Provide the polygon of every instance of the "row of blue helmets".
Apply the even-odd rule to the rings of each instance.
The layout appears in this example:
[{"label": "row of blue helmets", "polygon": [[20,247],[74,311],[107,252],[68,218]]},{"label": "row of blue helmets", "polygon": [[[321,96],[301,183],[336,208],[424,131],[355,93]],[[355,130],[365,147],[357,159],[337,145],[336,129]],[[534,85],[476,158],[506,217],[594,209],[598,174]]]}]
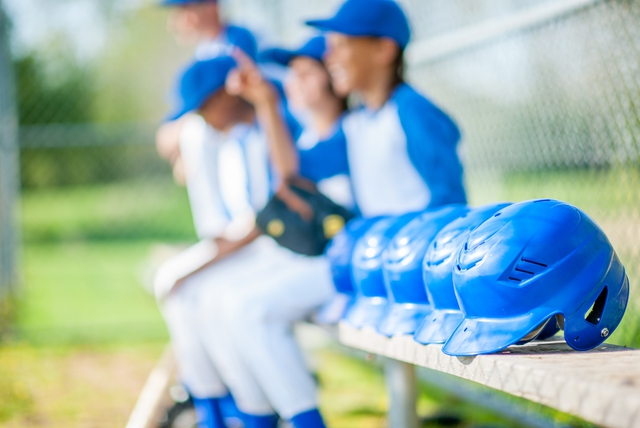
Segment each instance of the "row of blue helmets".
[{"label": "row of blue helmets", "polygon": [[343,321],[357,328],[374,328],[385,336],[410,335],[421,344],[443,344],[443,353],[454,356],[470,356],[497,352],[510,346],[553,337],[562,329],[568,346],[581,351],[590,350],[604,342],[619,325],[626,309],[629,296],[629,282],[624,268],[604,232],[591,218],[578,208],[558,200],[537,200],[518,203],[499,203],[473,209],[465,205],[456,205],[394,217],[353,220],[331,243],[326,254],[331,263],[337,295],[316,314],[318,323],[333,324]]}]

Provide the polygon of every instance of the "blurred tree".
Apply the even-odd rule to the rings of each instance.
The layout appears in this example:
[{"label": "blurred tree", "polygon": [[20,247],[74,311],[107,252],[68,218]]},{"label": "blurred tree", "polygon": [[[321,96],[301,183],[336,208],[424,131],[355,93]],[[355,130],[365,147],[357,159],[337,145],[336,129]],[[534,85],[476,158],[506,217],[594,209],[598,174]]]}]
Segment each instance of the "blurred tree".
[{"label": "blurred tree", "polygon": [[33,53],[15,60],[14,65],[16,73],[19,117],[21,126],[41,124],[79,123],[91,121],[93,102],[93,94],[91,88],[92,73],[90,69],[79,67],[70,60],[66,60],[63,68],[65,72],[54,80],[45,73],[46,65],[38,58],[37,54]]},{"label": "blurred tree", "polygon": [[92,184],[162,175],[170,177],[170,170],[159,161],[153,149],[153,127],[169,108],[166,102],[172,75],[190,52],[176,46],[165,29],[166,11],[157,7],[122,7],[113,2],[101,5],[99,22],[105,23],[107,43],[88,57],[79,57],[68,30],[51,31],[51,35],[39,46],[15,59],[21,131],[22,157],[22,183],[25,188]]}]

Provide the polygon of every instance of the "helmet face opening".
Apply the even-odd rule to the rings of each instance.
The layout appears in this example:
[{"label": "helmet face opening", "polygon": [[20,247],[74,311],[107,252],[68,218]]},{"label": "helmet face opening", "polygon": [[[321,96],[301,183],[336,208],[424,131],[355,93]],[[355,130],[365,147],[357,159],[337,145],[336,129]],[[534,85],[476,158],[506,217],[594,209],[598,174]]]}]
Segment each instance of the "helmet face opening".
[{"label": "helmet face opening", "polygon": [[519,203],[506,208],[486,222],[470,235],[464,247],[460,250],[453,276],[455,291],[466,318],[445,345],[443,350],[450,355],[473,355],[495,352],[512,345],[530,340],[539,333],[538,338],[552,335],[558,326],[545,321],[557,314],[564,316],[565,341],[576,350],[588,350],[600,345],[620,323],[628,302],[628,280],[624,269],[607,238],[599,227],[585,213],[567,204],[552,199]]},{"label": "helmet face opening", "polygon": [[536,327],[529,333],[521,339],[516,344],[520,345],[528,343],[538,338],[542,332],[547,326],[549,323],[550,319],[548,319]]}]

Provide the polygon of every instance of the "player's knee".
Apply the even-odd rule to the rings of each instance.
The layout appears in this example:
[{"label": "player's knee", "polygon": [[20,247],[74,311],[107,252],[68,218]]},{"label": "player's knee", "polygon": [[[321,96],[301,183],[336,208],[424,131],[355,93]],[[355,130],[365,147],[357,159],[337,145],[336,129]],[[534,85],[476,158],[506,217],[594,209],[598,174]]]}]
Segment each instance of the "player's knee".
[{"label": "player's knee", "polygon": [[162,300],[168,296],[169,292],[176,282],[173,265],[170,260],[161,265],[156,272],[154,279],[153,285],[154,293],[156,297],[159,301]]},{"label": "player's knee", "polygon": [[236,302],[232,316],[233,316],[233,323],[241,329],[252,330],[259,326],[269,322],[269,306],[266,300],[258,298],[246,298],[241,301]]},{"label": "player's knee", "polygon": [[236,299],[233,292],[229,287],[218,286],[212,287],[206,291],[200,296],[198,308],[200,316],[207,324],[226,325],[233,321],[236,305],[237,307]]}]

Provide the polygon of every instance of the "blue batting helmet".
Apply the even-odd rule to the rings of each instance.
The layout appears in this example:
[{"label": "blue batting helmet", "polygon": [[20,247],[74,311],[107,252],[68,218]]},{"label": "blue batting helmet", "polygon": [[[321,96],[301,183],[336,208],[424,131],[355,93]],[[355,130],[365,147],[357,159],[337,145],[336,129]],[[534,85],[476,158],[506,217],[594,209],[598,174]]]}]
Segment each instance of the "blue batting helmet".
[{"label": "blue batting helmet", "polygon": [[495,352],[512,345],[530,340],[550,322],[558,320],[563,328],[566,342],[575,350],[590,350],[605,341],[620,323],[628,303],[629,284],[625,269],[604,233],[593,220],[580,210],[568,204],[553,200],[539,200],[515,204],[500,211],[471,233],[458,255],[453,275],[455,291],[465,318],[442,348],[446,354],[458,356],[475,355]]},{"label": "blue batting helmet", "polygon": [[353,305],[346,313],[345,320],[352,325],[359,328],[366,326],[375,326],[379,320],[388,303],[382,270],[382,255],[392,237],[409,222],[419,215],[419,213],[411,213],[397,217],[385,218],[375,223],[357,242],[353,251],[352,264],[352,274],[356,291],[356,298]]},{"label": "blue batting helmet", "polygon": [[330,262],[334,284],[337,292],[332,299],[321,308],[315,316],[315,321],[321,324],[329,325],[338,323],[352,303],[355,295],[355,289],[353,283],[351,272],[351,260],[354,248],[358,239],[368,231],[371,226],[381,219],[381,217],[365,219],[361,218],[350,221],[341,232],[336,235],[328,245],[325,255]]},{"label": "blue batting helmet", "polygon": [[377,328],[380,333],[389,336],[413,333],[423,319],[431,310],[429,299],[426,293],[423,279],[422,264],[427,249],[432,240],[441,229],[452,221],[467,213],[469,209],[465,204],[447,206],[424,213],[409,223],[393,237],[383,256],[383,270],[386,287],[390,302]]},{"label": "blue batting helmet", "polygon": [[464,317],[456,298],[454,290],[452,274],[458,252],[470,234],[474,230],[500,210],[511,204],[505,203],[483,206],[468,212],[462,217],[445,226],[437,235],[430,244],[423,261],[423,278],[427,294],[433,310],[417,329],[414,336],[415,340],[422,344],[443,343],[448,339]]}]

